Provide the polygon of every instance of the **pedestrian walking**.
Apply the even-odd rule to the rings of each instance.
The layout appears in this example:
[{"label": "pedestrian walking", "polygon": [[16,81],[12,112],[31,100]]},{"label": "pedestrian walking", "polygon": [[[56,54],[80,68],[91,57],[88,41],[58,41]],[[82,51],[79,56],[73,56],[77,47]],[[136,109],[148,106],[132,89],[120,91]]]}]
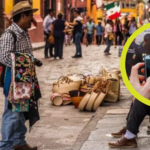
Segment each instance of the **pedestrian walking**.
[{"label": "pedestrian walking", "polygon": [[95,26],[96,32],[96,42],[98,46],[101,45],[103,33],[104,33],[104,27],[102,25],[101,21],[99,21],[97,26]]},{"label": "pedestrian walking", "polygon": [[82,53],[81,42],[82,33],[83,19],[80,15],[80,11],[79,10],[75,10],[74,13],[74,15],[75,19],[73,23],[68,23],[72,26],[74,26],[74,30],[75,40],[76,49],[76,53],[73,57],[72,55],[72,58],[78,58],[82,57]]},{"label": "pedestrian walking", "polygon": [[48,55],[48,50],[50,54],[50,57],[54,57],[53,51],[53,47],[48,41],[49,37],[51,33],[51,26],[54,20],[55,20],[54,14],[54,12],[55,14],[54,9],[49,9],[49,13],[45,18],[43,24],[45,39],[45,45],[44,54],[46,59],[49,58]]},{"label": "pedestrian walking", "polygon": [[116,25],[116,34],[115,41],[115,45],[118,45],[118,37],[119,39],[119,45],[122,45],[123,36],[122,32],[123,34],[123,27],[121,22],[119,18],[116,18],[115,27]]},{"label": "pedestrian walking", "polygon": [[126,42],[129,36],[129,25],[128,27],[129,22],[127,17],[125,17],[124,20],[124,44]]},{"label": "pedestrian walking", "polygon": [[111,45],[113,44],[113,38],[114,40],[113,34],[112,25],[111,24],[111,20],[107,20],[107,23],[105,29],[105,36],[107,40],[106,45],[107,43],[107,46],[104,52],[105,55],[111,55],[111,53],[109,53]]},{"label": "pedestrian walking", "polygon": [[114,48],[118,47],[116,45],[116,34],[117,28],[115,23],[113,21],[112,23],[113,35],[114,37],[113,42]]},{"label": "pedestrian walking", "polygon": [[63,59],[63,47],[65,32],[65,26],[69,26],[68,22],[63,19],[63,15],[64,14],[60,13],[57,15],[58,19],[56,19],[53,23],[51,27],[51,30],[55,40],[55,51],[54,58],[56,59],[58,57],[61,59]]},{"label": "pedestrian walking", "polygon": [[87,45],[86,43],[87,46],[91,44],[92,44],[93,37],[94,31],[94,23],[93,23],[91,18],[87,24],[86,23],[87,37]]},{"label": "pedestrian walking", "polygon": [[[12,111],[12,106],[16,111],[16,109],[8,100],[8,94],[10,86],[12,76],[11,72],[12,68],[12,63],[11,54],[14,50],[19,53],[18,54],[18,55],[24,53],[31,55],[32,53],[32,47],[27,30],[30,28],[33,20],[33,13],[37,11],[39,9],[33,9],[31,5],[30,5],[28,1],[22,1],[13,6],[12,15],[13,22],[12,24],[5,32],[2,36],[0,42],[0,62],[4,65],[6,66],[4,85],[5,105],[4,112],[2,117],[1,130],[1,136],[2,134],[0,145],[0,150],[37,150],[37,147],[30,147],[27,143],[25,139],[25,135],[27,131],[27,129],[25,125],[25,121],[29,118],[30,126],[32,122],[33,124],[40,119],[39,118],[38,106],[36,106],[36,109],[32,106],[30,101],[30,107],[26,102],[26,106],[22,105],[22,109],[23,107],[29,107],[29,112],[27,112],[23,113],[18,103],[19,100],[17,101],[18,107],[17,109],[20,109],[20,112],[16,112]],[[19,62],[20,60],[23,66],[24,64],[24,56],[23,59],[20,57]],[[20,91],[23,90],[27,91],[21,87]],[[40,93],[40,91],[38,91],[38,96]],[[26,67],[23,69],[27,69]],[[33,98],[32,101],[34,101],[35,102]]]},{"label": "pedestrian walking", "polygon": [[[94,25],[95,28],[95,21],[93,17],[90,18],[91,20]],[[95,38],[94,33],[94,29],[93,32],[92,37],[92,41],[93,43]]]}]

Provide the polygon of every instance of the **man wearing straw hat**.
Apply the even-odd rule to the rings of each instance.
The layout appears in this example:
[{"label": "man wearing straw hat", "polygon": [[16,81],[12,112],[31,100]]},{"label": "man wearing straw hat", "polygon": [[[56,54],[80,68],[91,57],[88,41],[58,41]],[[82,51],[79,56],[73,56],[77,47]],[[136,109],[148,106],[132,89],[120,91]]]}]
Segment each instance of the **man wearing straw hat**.
[{"label": "man wearing straw hat", "polygon": [[[32,53],[32,47],[29,36],[27,31],[31,26],[31,24],[33,20],[33,13],[37,11],[39,9],[32,9],[32,8],[28,1],[23,1],[18,3],[13,7],[12,14],[13,23],[12,24],[5,32],[2,36],[0,43],[0,62],[6,66],[11,68],[11,53],[14,49],[14,45],[16,45],[16,50],[18,52],[28,53]],[[6,90],[4,93],[5,97],[5,106],[4,113],[2,117],[2,122],[1,131],[2,139],[0,143],[0,150],[37,150],[37,147],[33,147],[33,148],[28,145],[25,140],[25,135],[27,131],[25,124],[26,119],[25,118],[24,113],[20,112],[16,113],[12,112],[12,109],[10,109],[9,104],[7,98],[7,94],[5,94]],[[15,39],[13,35],[16,35],[16,44],[15,43]],[[14,34],[11,33],[13,32]]]}]

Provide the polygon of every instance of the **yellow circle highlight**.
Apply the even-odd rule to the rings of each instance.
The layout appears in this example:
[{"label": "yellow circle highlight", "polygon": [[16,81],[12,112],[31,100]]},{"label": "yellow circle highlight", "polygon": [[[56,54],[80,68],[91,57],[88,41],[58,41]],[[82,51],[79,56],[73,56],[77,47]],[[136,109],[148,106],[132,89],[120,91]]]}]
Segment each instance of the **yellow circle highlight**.
[{"label": "yellow circle highlight", "polygon": [[134,89],[129,80],[127,76],[125,62],[126,64],[126,56],[129,48],[133,40],[141,33],[147,29],[150,28],[150,23],[149,23],[145,25],[144,25],[134,32],[128,39],[123,49],[121,56],[121,62],[120,64],[122,77],[125,84],[130,93],[137,99],[143,103],[149,106],[150,106],[150,100],[148,99],[147,99],[141,95]]}]

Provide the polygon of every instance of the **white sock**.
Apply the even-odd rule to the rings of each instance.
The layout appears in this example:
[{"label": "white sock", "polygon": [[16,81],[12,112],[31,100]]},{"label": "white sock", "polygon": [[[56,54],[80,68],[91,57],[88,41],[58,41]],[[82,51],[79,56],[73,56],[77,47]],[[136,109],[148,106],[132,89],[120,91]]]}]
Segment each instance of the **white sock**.
[{"label": "white sock", "polygon": [[135,138],[135,135],[128,130],[127,130],[124,136],[124,137],[128,139],[132,139]]}]

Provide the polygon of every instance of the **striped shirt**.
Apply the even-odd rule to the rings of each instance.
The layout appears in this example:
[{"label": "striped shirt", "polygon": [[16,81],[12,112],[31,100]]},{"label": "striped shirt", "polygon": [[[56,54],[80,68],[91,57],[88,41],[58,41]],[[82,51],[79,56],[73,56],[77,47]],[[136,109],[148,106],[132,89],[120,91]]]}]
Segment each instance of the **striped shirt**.
[{"label": "striped shirt", "polygon": [[[6,29],[5,33],[2,36],[0,40],[0,62],[5,65],[9,67],[11,67],[11,51],[15,50],[14,49],[14,38],[12,34]],[[13,31],[16,35],[17,39],[16,43],[16,47],[15,51],[17,52],[28,53],[32,53],[32,47],[30,39],[27,31],[25,31],[18,26],[17,24],[13,23],[8,29]]]}]

